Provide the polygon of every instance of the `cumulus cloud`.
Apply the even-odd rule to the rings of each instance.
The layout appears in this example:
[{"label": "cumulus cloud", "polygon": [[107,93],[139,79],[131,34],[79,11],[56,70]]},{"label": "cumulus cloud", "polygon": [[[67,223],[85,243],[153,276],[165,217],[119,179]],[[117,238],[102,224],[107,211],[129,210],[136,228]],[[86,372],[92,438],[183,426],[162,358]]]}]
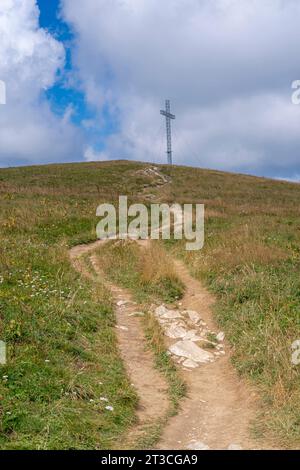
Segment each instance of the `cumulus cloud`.
[{"label": "cumulus cloud", "polygon": [[0,11],[0,79],[6,83],[6,105],[0,107],[0,166],[41,162],[61,161],[76,158],[80,142],[80,138],[70,122],[70,114],[68,110],[63,118],[59,118],[52,113],[48,103],[41,93],[55,84],[58,71],[63,67],[65,59],[64,46],[39,26],[39,11],[35,0],[1,0]]},{"label": "cumulus cloud", "polygon": [[104,161],[109,159],[109,156],[104,152],[99,152],[95,151],[93,147],[89,146],[85,149],[84,154],[84,159],[89,162],[98,161]]},{"label": "cumulus cloud", "polygon": [[118,124],[117,130],[108,138],[105,152],[107,156],[162,161],[164,153],[156,134],[160,123],[159,111],[165,98],[171,98],[177,118],[174,125],[175,163],[197,165],[274,176],[291,176],[299,174],[300,140],[299,136],[300,108],[291,104],[291,83],[300,76],[298,56],[300,8],[299,0],[163,0],[68,0],[61,0],[65,19],[72,24],[77,35],[75,57],[88,101],[100,109],[106,107]]}]

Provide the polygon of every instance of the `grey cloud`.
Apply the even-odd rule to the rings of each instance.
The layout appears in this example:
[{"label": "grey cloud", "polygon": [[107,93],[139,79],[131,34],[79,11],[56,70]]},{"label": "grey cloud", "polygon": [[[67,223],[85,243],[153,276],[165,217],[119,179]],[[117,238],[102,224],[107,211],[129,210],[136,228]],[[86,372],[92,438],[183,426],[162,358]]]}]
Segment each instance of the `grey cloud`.
[{"label": "grey cloud", "polygon": [[106,158],[119,156],[144,160],[163,160],[164,154],[155,130],[160,123],[159,111],[165,97],[172,98],[178,120],[174,124],[174,149],[177,163],[195,165],[274,176],[279,175],[292,176],[300,172],[299,154],[300,150],[300,108],[291,104],[291,82],[300,77],[300,68],[298,58],[300,3],[295,0],[175,0],[96,0],[62,0],[64,15],[77,32],[76,59],[88,98],[100,107],[105,103],[117,111],[114,117],[120,121],[119,131],[107,139]]}]

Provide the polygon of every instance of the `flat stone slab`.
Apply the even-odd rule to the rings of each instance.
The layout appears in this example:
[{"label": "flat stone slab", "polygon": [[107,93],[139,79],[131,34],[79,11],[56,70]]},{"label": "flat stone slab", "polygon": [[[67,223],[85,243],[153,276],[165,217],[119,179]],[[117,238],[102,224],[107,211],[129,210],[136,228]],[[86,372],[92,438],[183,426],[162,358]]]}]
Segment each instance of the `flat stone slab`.
[{"label": "flat stone slab", "polygon": [[200,322],[201,318],[199,314],[195,311],[191,310],[187,310],[183,313],[186,313],[189,317],[191,321],[195,324],[198,324]]},{"label": "flat stone slab", "polygon": [[198,335],[197,334],[197,330],[189,330],[185,336],[182,338],[187,341],[187,340],[195,342],[200,341],[202,338]]},{"label": "flat stone slab", "polygon": [[208,363],[214,358],[213,354],[206,351],[195,344],[193,341],[179,341],[173,345],[170,346],[169,351],[173,354],[180,357],[184,357],[193,361],[197,363]]},{"label": "flat stone slab", "polygon": [[183,338],[187,335],[187,331],[181,326],[175,323],[173,324],[171,324],[165,331],[165,335],[173,339]]},{"label": "flat stone slab", "polygon": [[190,359],[187,359],[183,362],[183,366],[188,368],[193,369],[198,367],[198,363],[197,363]]},{"label": "flat stone slab", "polygon": [[182,316],[179,311],[175,310],[171,310],[167,309],[163,304],[155,309],[155,315],[162,319],[168,319],[172,320],[173,319],[182,318]]}]

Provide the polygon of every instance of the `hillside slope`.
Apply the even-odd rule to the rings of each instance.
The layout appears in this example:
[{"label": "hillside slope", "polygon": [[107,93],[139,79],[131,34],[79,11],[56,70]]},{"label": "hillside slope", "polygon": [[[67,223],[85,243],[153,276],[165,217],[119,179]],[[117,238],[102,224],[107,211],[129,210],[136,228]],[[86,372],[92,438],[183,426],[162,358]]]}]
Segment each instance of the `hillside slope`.
[{"label": "hillside slope", "polygon": [[[186,262],[194,276],[203,280],[216,296],[215,315],[234,349],[233,360],[237,370],[256,385],[264,402],[261,418],[254,423],[254,433],[275,436],[282,446],[290,448],[300,447],[300,391],[299,366],[291,364],[291,344],[300,337],[300,229],[300,185],[206,170],[161,166],[160,171],[167,177],[162,180],[144,164],[129,162],[82,163],[0,170],[0,338],[8,344],[8,364],[1,367],[0,397],[1,417],[0,448],[116,448],[121,437],[134,422],[137,399],[119,355],[114,327],[115,315],[110,292],[107,288],[80,277],[73,269],[68,256],[69,247],[95,240],[96,208],[102,202],[117,202],[118,195],[128,195],[131,202],[154,201],[188,203],[204,203],[206,207],[206,239],[204,249],[199,252],[185,252],[183,242],[167,241],[165,247]],[[102,398],[114,396],[114,414],[106,410]],[[166,285],[159,285],[160,295],[165,294]]]}]

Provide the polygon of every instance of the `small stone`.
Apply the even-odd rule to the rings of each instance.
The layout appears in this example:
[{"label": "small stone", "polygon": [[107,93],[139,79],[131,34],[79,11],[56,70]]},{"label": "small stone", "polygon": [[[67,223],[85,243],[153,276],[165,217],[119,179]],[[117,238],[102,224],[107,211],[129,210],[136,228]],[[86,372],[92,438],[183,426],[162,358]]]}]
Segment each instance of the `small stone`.
[{"label": "small stone", "polygon": [[117,302],[117,306],[120,307],[122,307],[131,302],[127,301],[128,300],[121,300]]},{"label": "small stone", "polygon": [[100,397],[100,401],[106,402],[110,401],[105,397]]},{"label": "small stone", "polygon": [[186,310],[185,313],[188,314],[189,317],[191,321],[195,324],[196,324],[201,320],[200,316],[197,312],[190,310]]},{"label": "small stone", "polygon": [[105,409],[109,411],[114,411],[114,408],[111,406],[106,406]]},{"label": "small stone", "polygon": [[243,448],[238,444],[230,444],[227,449],[228,450],[236,451],[243,450]]},{"label": "small stone", "polygon": [[159,317],[167,312],[167,310],[165,306],[163,305],[161,305],[155,309],[155,315]]},{"label": "small stone", "polygon": [[155,315],[163,319],[173,319],[182,318],[181,313],[180,315],[179,311],[167,309],[163,304],[155,309]]},{"label": "small stone", "polygon": [[128,317],[133,317],[137,316],[141,317],[145,315],[145,313],[143,312],[134,312],[130,314],[129,313]]},{"label": "small stone", "polygon": [[224,341],[225,337],[225,333],[223,332],[221,332],[217,334],[216,339],[220,342]]},{"label": "small stone", "polygon": [[128,331],[128,328],[124,326],[120,325],[117,325],[116,328],[123,331]]},{"label": "small stone", "polygon": [[193,369],[198,367],[198,364],[194,361],[190,359],[186,359],[183,363],[183,366],[189,368]]},{"label": "small stone", "polygon": [[190,450],[208,450],[210,449],[209,446],[204,443],[200,441],[192,441],[188,444],[187,448]]}]

